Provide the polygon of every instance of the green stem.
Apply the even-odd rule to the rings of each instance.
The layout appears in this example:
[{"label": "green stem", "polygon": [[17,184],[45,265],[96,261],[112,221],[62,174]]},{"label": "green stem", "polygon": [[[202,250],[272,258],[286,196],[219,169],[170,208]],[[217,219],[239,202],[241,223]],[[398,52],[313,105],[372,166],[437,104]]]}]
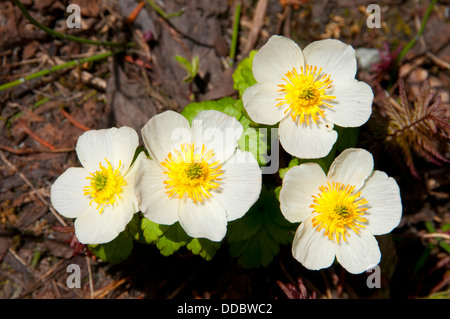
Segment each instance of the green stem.
[{"label": "green stem", "polygon": [[55,37],[68,40],[74,41],[79,43],[106,46],[116,47],[133,46],[133,43],[129,42],[130,43],[121,43],[106,41],[97,41],[69,35],[64,34],[56,31],[40,23],[33,18],[19,0],[12,0],[19,8],[23,14],[29,21],[31,23],[40,29]]},{"label": "green stem", "polygon": [[422,34],[425,28],[428,19],[432,11],[435,4],[436,4],[437,0],[432,0],[430,4],[428,6],[425,14],[422,20],[421,26],[416,36],[404,47],[400,53],[397,58],[397,62],[400,63],[406,54],[415,44]]},{"label": "green stem", "polygon": [[236,5],[235,11],[234,13],[233,30],[231,44],[229,55],[230,59],[229,65],[231,66],[233,65],[236,54],[238,37],[241,8],[241,4],[239,1]]},{"label": "green stem", "polygon": [[42,254],[43,253],[39,250],[37,250],[34,255],[31,263],[31,268],[34,270],[37,265],[37,264],[39,261]]},{"label": "green stem", "polygon": [[77,65],[104,59],[118,53],[122,51],[111,52],[113,51],[108,51],[103,53],[89,57],[84,58],[79,60],[73,60],[63,64],[54,66],[37,72],[26,76],[11,82],[0,85],[0,91],[19,85],[29,80],[35,79],[39,77],[44,76],[57,71],[61,70],[65,68],[77,66]]},{"label": "green stem", "polygon": [[165,19],[168,19],[172,17],[176,17],[181,15],[184,11],[183,9],[178,12],[173,13],[169,14],[166,13],[152,1],[151,0],[147,0],[147,2],[159,15]]}]

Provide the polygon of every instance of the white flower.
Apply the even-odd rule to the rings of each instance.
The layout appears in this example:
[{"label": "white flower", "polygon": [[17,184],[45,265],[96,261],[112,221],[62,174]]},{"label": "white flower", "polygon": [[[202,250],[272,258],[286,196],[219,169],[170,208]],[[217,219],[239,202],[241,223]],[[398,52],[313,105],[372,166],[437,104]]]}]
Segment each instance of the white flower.
[{"label": "white flower", "polygon": [[373,98],[373,93],[369,85],[354,79],[357,69],[354,49],[338,40],[330,39],[313,42],[302,51],[294,41],[281,36],[272,36],[268,41],[254,56],[252,68],[254,77],[257,83],[246,90],[243,95],[244,106],[252,120],[258,123],[269,125],[279,124],[280,143],[287,152],[299,158],[319,158],[327,155],[337,139],[337,133],[333,130],[334,124],[343,127],[358,127],[365,123],[371,115],[371,106]]},{"label": "white flower", "polygon": [[139,169],[135,184],[140,209],[146,218],[158,224],[171,225],[178,221],[189,236],[197,238],[206,238],[216,242],[222,240],[226,233],[228,222],[242,217],[259,197],[262,180],[259,166],[251,153],[237,150],[237,142],[243,132],[243,127],[236,119],[221,112],[211,110],[200,112],[193,121],[191,127],[187,119],[176,112],[168,111],[152,117],[142,130],[143,140],[151,158],[143,161]]},{"label": "white flower", "polygon": [[72,167],[65,171],[54,183],[51,188],[51,202],[55,209],[63,216],[69,218],[76,218],[74,225],[76,236],[81,243],[88,244],[99,244],[106,243],[116,238],[118,234],[124,230],[134,213],[138,211],[138,205],[136,196],[134,192],[134,179],[141,159],[145,157],[142,152],[131,166],[132,160],[139,142],[137,133],[131,128],[125,127],[100,130],[94,130],[88,131],[81,135],[77,142],[76,151],[80,162],[83,167]]},{"label": "white flower", "polygon": [[327,176],[316,163],[306,163],[292,168],[285,174],[280,194],[280,204],[281,210],[286,219],[292,223],[301,222],[296,232],[292,248],[293,256],[308,269],[316,270],[328,267],[332,264],[335,258],[346,269],[351,273],[361,273],[373,267],[379,263],[381,256],[377,241],[374,236],[388,233],[398,225],[401,217],[402,209],[399,187],[394,179],[379,171],[373,171],[373,156],[364,149],[346,149],[333,161]]}]

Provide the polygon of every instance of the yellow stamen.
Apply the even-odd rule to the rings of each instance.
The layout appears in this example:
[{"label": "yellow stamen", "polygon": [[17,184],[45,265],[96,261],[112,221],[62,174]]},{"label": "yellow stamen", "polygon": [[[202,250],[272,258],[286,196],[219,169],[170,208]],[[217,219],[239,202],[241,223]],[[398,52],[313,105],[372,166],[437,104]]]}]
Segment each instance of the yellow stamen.
[{"label": "yellow stamen", "polygon": [[277,99],[279,102],[276,106],[288,104],[289,106],[284,113],[290,112],[290,116],[294,122],[299,116],[299,124],[306,122],[309,126],[311,118],[315,124],[319,118],[325,116],[324,106],[333,107],[328,102],[337,97],[325,94],[325,90],[332,88],[332,81],[329,75],[324,74],[319,77],[322,71],[321,67],[318,71],[316,66],[312,66],[306,65],[305,70],[301,67],[300,75],[295,68],[285,74],[286,78],[281,79],[287,83],[278,85],[281,89],[278,91],[285,93],[282,98]]},{"label": "yellow stamen", "polygon": [[117,198],[122,199],[121,194],[123,191],[122,187],[126,185],[126,182],[120,173],[121,162],[119,162],[119,167],[114,170],[111,164],[105,157],[107,163],[107,167],[104,167],[100,162],[99,169],[85,179],[91,180],[90,185],[83,187],[84,195],[92,198],[90,205],[95,201],[97,204],[97,209],[99,209],[99,213],[102,213],[106,205],[112,205],[116,202]]},{"label": "yellow stamen", "polygon": [[311,196],[314,198],[313,203],[310,207],[318,214],[312,218],[313,227],[316,227],[318,232],[325,227],[324,235],[331,240],[335,240],[338,244],[341,235],[345,242],[346,238],[349,234],[348,230],[351,229],[357,234],[361,228],[366,227],[360,223],[368,222],[366,218],[362,217],[367,208],[362,206],[369,203],[365,198],[359,198],[361,194],[360,192],[353,194],[355,186],[343,185],[338,182],[328,183],[327,187],[322,185],[319,189],[321,192],[315,196]]},{"label": "yellow stamen", "polygon": [[169,177],[164,183],[166,184],[167,193],[169,197],[180,198],[186,197],[192,199],[195,203],[202,202],[204,198],[208,198],[212,196],[210,191],[219,187],[221,179],[220,177],[223,173],[219,161],[213,161],[214,154],[213,150],[207,151],[206,147],[203,145],[200,152],[196,152],[195,148],[195,144],[181,144],[181,151],[176,150],[169,154],[164,162],[160,164],[167,169],[164,173]]}]

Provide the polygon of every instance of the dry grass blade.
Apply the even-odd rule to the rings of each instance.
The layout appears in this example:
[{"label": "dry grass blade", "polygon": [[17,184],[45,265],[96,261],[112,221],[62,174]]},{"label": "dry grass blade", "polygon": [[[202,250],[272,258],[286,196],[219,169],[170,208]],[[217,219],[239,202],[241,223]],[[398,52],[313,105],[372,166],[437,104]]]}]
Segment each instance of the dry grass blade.
[{"label": "dry grass blade", "polygon": [[101,299],[105,297],[105,296],[113,291],[120,286],[128,281],[129,281],[130,277],[126,277],[124,278],[123,278],[113,282],[97,291],[93,294],[93,297],[96,299]]},{"label": "dry grass blade", "polygon": [[263,26],[267,8],[268,4],[268,0],[259,0],[255,9],[252,22],[252,26],[250,31],[246,42],[246,46],[242,54],[243,56],[247,56],[250,51],[254,46],[257,40],[259,34]]}]

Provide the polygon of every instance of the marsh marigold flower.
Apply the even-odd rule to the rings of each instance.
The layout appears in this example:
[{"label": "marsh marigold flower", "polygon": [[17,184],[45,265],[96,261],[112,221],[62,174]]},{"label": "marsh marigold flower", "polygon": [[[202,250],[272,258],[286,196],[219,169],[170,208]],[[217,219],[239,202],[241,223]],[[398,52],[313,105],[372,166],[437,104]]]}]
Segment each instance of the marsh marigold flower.
[{"label": "marsh marigold flower", "polygon": [[259,197],[261,186],[261,171],[252,153],[237,150],[237,142],[243,132],[243,127],[235,118],[217,111],[201,111],[192,122],[192,127],[184,116],[172,111],[167,111],[152,117],[142,130],[143,139],[151,159],[145,159],[140,166],[136,180],[136,192],[141,210],[144,216],[155,223],[169,225],[179,222],[189,236],[197,238],[206,238],[216,242],[222,240],[226,233],[228,222],[242,217]]},{"label": "marsh marigold flower", "polygon": [[293,223],[301,222],[295,234],[292,249],[293,256],[308,269],[316,270],[329,267],[335,259],[346,269],[351,273],[361,273],[373,267],[379,263],[381,256],[377,241],[374,236],[388,233],[398,225],[400,221],[402,210],[399,188],[395,180],[384,173],[373,169],[373,156],[364,149],[346,149],[335,159],[326,175],[317,163],[307,163],[292,167],[285,175],[280,193],[280,204],[281,210],[286,219]]},{"label": "marsh marigold flower", "polygon": [[82,244],[99,244],[106,243],[116,238],[118,234],[124,230],[134,213],[138,211],[138,204],[134,189],[134,181],[138,165],[144,154],[140,154],[131,166],[138,143],[138,135],[134,130],[128,127],[107,129],[87,131],[78,138],[76,149],[77,155],[82,167],[72,167],[65,171],[54,183],[51,188],[51,202],[55,209],[63,216],[69,218],[76,218],[74,225],[76,237]]},{"label": "marsh marigold flower", "polygon": [[294,156],[301,158],[319,158],[327,155],[337,139],[337,132],[333,130],[334,125],[345,127],[358,127],[365,123],[371,115],[371,106],[373,98],[373,92],[368,84],[355,80],[357,68],[354,48],[338,40],[330,39],[313,42],[302,51],[294,41],[282,36],[272,36],[268,41],[254,56],[252,68],[254,77],[257,83],[246,90],[243,95],[243,104],[250,118],[257,123],[272,125],[279,123],[279,129],[280,143],[287,152]]}]

